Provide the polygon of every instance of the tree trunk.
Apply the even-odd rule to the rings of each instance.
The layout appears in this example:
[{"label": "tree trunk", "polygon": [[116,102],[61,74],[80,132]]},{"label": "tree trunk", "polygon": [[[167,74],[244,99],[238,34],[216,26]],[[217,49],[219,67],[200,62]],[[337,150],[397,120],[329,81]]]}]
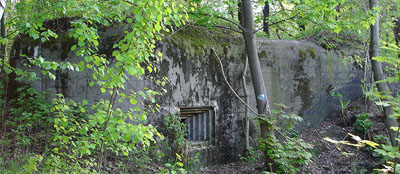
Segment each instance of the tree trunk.
[{"label": "tree trunk", "polygon": [[[246,151],[248,154],[250,147],[249,139],[250,141],[249,134],[249,117],[248,119],[249,112],[247,107],[245,107],[245,117],[244,115],[245,125],[244,133],[245,135],[245,143]],[[249,103],[248,96],[247,88],[246,83],[246,74],[248,63],[248,59],[246,54],[245,59],[245,63],[242,74],[242,84],[244,97],[245,103]]]},{"label": "tree trunk", "polygon": [[[269,106],[268,105],[267,98],[261,69],[258,56],[257,45],[254,30],[254,24],[253,13],[252,9],[251,0],[242,0],[243,14],[243,19],[244,27],[243,35],[245,42],[245,47],[248,58],[251,75],[254,88],[254,91],[256,98],[258,114],[268,115],[270,116]],[[268,128],[267,123],[263,122],[260,122],[261,138],[267,138],[270,136],[274,136],[273,130]],[[272,164],[271,168],[273,171],[276,167],[270,157],[265,153],[266,162],[264,163],[267,165]]]},{"label": "tree trunk", "polygon": [[[252,6],[250,0],[242,0],[243,11],[244,27],[244,35],[246,52],[248,56],[250,70],[254,88],[257,104],[258,114],[267,114],[267,104],[266,99],[267,101],[264,83],[258,56],[257,45],[256,40],[254,34],[254,27]],[[268,133],[272,133],[272,130],[268,130],[266,124],[260,124],[261,132],[261,137],[266,138]]]},{"label": "tree trunk", "polygon": [[[379,55],[379,17],[377,17],[376,20],[375,24],[371,25],[370,27],[371,29],[370,34],[370,42],[369,55],[371,60],[372,68],[374,76],[375,81],[380,81],[385,79],[385,76],[383,72],[381,63],[379,61],[373,60],[371,59],[374,57],[378,57]],[[393,146],[397,146],[396,140],[395,139],[397,136],[397,132],[389,128],[394,127],[398,127],[398,123],[396,119],[392,116],[394,112],[392,107],[391,105],[384,108],[386,126],[388,126],[390,139]],[[379,92],[384,94],[385,95],[390,95],[388,87],[386,82],[376,83]],[[369,0],[370,8],[371,10],[376,7],[378,7],[378,0]],[[386,97],[381,99],[384,101],[389,101],[391,100]]]},{"label": "tree trunk", "polygon": [[270,35],[269,24],[267,21],[268,17],[269,19],[270,13],[270,6],[268,0],[266,0],[263,10],[263,30],[266,34],[269,39]]}]

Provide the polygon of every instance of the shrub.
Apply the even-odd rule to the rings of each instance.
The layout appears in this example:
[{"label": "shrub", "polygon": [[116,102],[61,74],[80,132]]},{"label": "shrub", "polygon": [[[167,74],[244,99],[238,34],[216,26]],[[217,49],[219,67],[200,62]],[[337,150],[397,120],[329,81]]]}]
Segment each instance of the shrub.
[{"label": "shrub", "polygon": [[[282,139],[283,140],[279,140],[276,136],[270,136],[264,139],[262,138],[259,139],[259,149],[272,160],[273,164],[279,168],[273,172],[282,173],[298,173],[300,165],[308,164],[311,160],[312,155],[310,152],[313,146],[311,144],[304,142],[301,138],[294,136],[290,137],[290,130],[292,130],[296,121],[302,121],[301,117],[294,114],[287,114],[282,111],[287,106],[281,105],[277,105],[283,107],[279,110],[271,110],[272,116],[260,115],[258,118],[259,120],[267,123],[268,127],[277,131]],[[281,132],[279,124],[283,124],[286,128],[285,132]],[[281,119],[278,122],[278,118]]]}]

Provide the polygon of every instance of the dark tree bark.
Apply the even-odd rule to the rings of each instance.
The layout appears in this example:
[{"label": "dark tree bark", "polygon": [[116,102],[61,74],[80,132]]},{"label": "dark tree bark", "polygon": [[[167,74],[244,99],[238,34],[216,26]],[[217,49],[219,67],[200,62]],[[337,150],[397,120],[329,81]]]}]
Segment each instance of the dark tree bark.
[{"label": "dark tree bark", "polygon": [[[379,46],[379,17],[376,18],[376,23],[370,26],[370,42],[369,55],[371,60],[372,68],[374,76],[375,81],[380,81],[385,79],[385,76],[383,72],[382,66],[380,62],[375,60],[372,60],[373,57],[378,57],[380,53],[379,52],[380,47]],[[390,139],[393,146],[397,146],[397,144],[395,139],[398,135],[397,132],[389,128],[394,127],[398,127],[398,123],[396,119],[392,116],[394,112],[392,106],[385,106],[384,109],[386,126],[388,127],[389,131]],[[383,93],[385,95],[390,95],[388,87],[386,82],[376,83],[379,92]],[[376,7],[378,7],[378,0],[369,0],[370,8],[371,10]],[[389,101],[391,100],[386,97],[381,99],[384,101]]]},{"label": "dark tree bark", "polygon": [[268,17],[269,19],[270,13],[270,6],[268,0],[266,0],[263,10],[263,30],[266,34],[269,39],[270,35],[269,24],[267,21]]},{"label": "dark tree bark", "polygon": [[243,10],[242,3],[240,0],[238,3],[238,16],[239,24],[242,26],[244,26],[243,19]]}]

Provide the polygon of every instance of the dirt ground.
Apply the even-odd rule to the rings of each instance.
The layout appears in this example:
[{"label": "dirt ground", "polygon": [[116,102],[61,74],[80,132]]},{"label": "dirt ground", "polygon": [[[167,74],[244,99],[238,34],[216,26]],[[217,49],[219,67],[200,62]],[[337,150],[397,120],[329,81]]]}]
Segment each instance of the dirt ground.
[{"label": "dirt ground", "polygon": [[[301,132],[299,136],[308,142],[314,145],[312,162],[308,165],[302,166],[300,173],[324,174],[329,173],[333,174],[362,173],[371,173],[375,169],[381,167],[380,159],[377,156],[372,150],[365,149],[358,149],[352,146],[340,145],[336,145],[328,142],[323,138],[328,137],[332,139],[339,140],[353,141],[348,134],[349,133],[355,134],[365,139],[371,139],[376,135],[386,135],[386,130],[383,121],[383,116],[379,110],[380,109],[372,106],[374,105],[367,104],[362,100],[351,103],[348,108],[344,113],[333,113],[331,118],[329,118],[324,122],[318,126]],[[263,167],[263,163],[249,163],[242,161],[223,165],[203,168],[197,173],[206,174],[252,174],[261,173]],[[359,132],[354,124],[357,115],[363,112],[367,112],[371,115],[371,119],[373,123],[372,129],[369,133],[365,134]]]}]

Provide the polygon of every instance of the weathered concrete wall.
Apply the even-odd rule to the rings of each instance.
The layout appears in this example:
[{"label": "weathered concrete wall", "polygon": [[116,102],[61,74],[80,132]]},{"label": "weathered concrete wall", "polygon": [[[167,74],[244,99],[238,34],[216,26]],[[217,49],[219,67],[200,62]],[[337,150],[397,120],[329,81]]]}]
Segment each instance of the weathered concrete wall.
[{"label": "weathered concrete wall", "polygon": [[[151,123],[158,124],[163,120],[162,115],[168,113],[176,113],[178,107],[189,106],[214,106],[216,110],[216,143],[214,148],[202,148],[203,162],[210,164],[227,162],[239,159],[238,155],[244,151],[243,124],[243,112],[244,108],[235,97],[223,80],[220,67],[210,49],[214,47],[222,59],[229,80],[233,87],[241,95],[243,94],[240,81],[244,60],[244,49],[242,39],[219,32],[211,33],[199,28],[188,31],[183,31],[159,43],[157,49],[163,53],[163,59],[158,66],[159,72],[156,77],[168,76],[169,80],[164,88],[168,91],[162,96],[157,98],[161,113],[150,117]],[[333,90],[341,92],[344,96],[344,100],[352,100],[361,97],[360,80],[361,73],[342,64],[339,57],[309,42],[291,41],[258,40],[259,55],[268,97],[270,103],[281,103],[290,107],[289,111],[292,111],[302,116],[305,120],[302,124],[302,128],[318,124],[335,111],[334,100],[329,95],[329,91]],[[68,98],[80,101],[84,99],[94,102],[109,96],[100,93],[100,89],[88,86],[91,79],[91,72],[87,70],[83,72],[57,71],[57,80],[53,81],[44,76],[42,80],[30,84],[39,90],[50,91],[54,93],[62,93]],[[47,59],[61,61],[66,60],[76,63],[82,59],[70,52],[71,40],[62,37],[58,40],[47,44],[30,41],[19,41],[14,47],[14,55],[21,53],[30,56],[42,56]],[[118,28],[104,31],[99,51],[107,55],[111,55],[110,46],[121,36],[122,30]],[[126,84],[126,90],[138,90],[148,87],[155,89],[159,88],[147,79],[141,80],[133,77]],[[251,80],[248,71],[247,80],[248,92],[250,96],[250,105],[256,108]],[[133,106],[127,103],[123,103],[117,107],[125,109]],[[256,123],[252,122],[251,127],[253,137],[257,128]],[[23,60],[18,58],[14,60],[20,65]]]},{"label": "weathered concrete wall", "polygon": [[[283,104],[291,107],[288,111],[293,112],[303,117],[304,121],[300,124],[300,128],[306,128],[320,123],[328,116],[332,115],[335,110],[340,109],[337,106],[338,99],[330,96],[330,91],[340,92],[343,96],[344,101],[356,99],[362,97],[360,77],[362,72],[352,68],[346,64],[342,63],[342,57],[347,55],[339,56],[332,52],[327,51],[310,42],[300,41],[259,40],[258,44],[259,48],[259,56],[264,77],[264,81],[270,102]],[[251,84],[249,90],[252,91]]]}]

